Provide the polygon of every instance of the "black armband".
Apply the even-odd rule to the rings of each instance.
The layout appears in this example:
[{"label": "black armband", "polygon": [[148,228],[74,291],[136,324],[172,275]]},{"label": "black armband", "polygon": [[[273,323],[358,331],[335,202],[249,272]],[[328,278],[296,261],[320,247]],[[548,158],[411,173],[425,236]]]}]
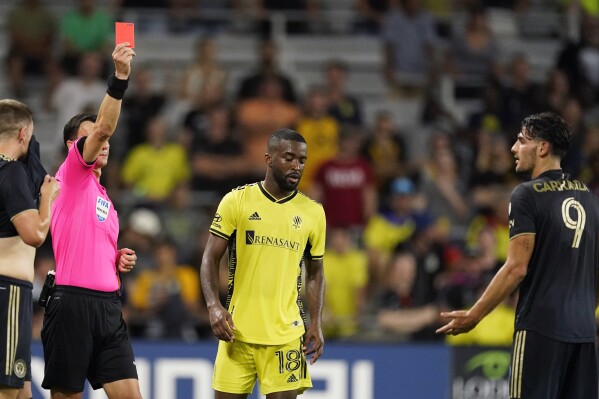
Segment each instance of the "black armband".
[{"label": "black armband", "polygon": [[118,100],[122,100],[125,92],[128,87],[128,79],[125,80],[119,79],[113,74],[108,78],[108,82],[107,94],[112,97]]}]

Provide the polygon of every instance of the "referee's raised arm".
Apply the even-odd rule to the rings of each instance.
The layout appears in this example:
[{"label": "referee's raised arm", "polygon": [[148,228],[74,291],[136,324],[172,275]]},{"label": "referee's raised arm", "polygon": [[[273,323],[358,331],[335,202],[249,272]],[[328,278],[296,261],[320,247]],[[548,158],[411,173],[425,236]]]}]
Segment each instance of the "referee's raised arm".
[{"label": "referee's raised arm", "polygon": [[112,135],[115,131],[121,110],[122,99],[128,86],[129,75],[131,71],[131,63],[135,53],[133,49],[129,47],[129,42],[117,44],[112,54],[115,67],[115,73],[109,77],[107,92],[100,106],[95,124],[84,145],[83,158],[86,162],[94,162]]}]

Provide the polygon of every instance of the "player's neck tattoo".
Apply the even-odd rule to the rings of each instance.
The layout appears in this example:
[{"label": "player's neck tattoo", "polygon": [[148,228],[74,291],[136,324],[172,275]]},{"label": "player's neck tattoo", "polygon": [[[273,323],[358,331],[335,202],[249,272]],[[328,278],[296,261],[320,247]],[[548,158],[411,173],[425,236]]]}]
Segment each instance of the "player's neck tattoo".
[{"label": "player's neck tattoo", "polygon": [[4,154],[0,153],[0,159],[6,161],[16,161],[16,159],[11,158]]}]

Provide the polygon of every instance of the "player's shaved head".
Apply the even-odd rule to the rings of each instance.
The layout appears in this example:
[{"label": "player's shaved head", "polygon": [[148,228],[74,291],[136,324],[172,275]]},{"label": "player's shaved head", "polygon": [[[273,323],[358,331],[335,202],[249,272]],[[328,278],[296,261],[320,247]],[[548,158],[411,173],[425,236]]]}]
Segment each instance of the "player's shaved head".
[{"label": "player's shaved head", "polygon": [[294,141],[303,143],[307,143],[306,142],[303,136],[298,132],[294,130],[286,128],[279,129],[272,133],[268,141],[267,152],[271,153],[276,150],[279,146],[282,140]]}]

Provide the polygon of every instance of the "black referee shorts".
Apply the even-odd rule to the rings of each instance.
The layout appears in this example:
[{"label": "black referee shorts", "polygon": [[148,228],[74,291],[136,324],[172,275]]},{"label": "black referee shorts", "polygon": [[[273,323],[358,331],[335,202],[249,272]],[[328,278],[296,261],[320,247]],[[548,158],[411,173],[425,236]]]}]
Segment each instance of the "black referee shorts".
[{"label": "black referee shorts", "polygon": [[42,387],[46,389],[57,388],[74,392],[83,392],[86,377],[94,389],[100,389],[103,384],[125,379],[138,378],[131,344],[129,340],[126,324],[122,318],[120,298],[116,292],[104,292],[69,286],[57,286],[54,294],[46,308],[41,336],[43,345],[45,364],[45,373]]},{"label": "black referee shorts", "polygon": [[0,321],[0,367],[0,384],[13,388],[22,388],[25,381],[31,381],[31,351],[32,329],[32,286],[30,282],[0,276]]},{"label": "black referee shorts", "polygon": [[511,399],[583,399],[598,398],[598,374],[596,346],[594,342],[586,343],[570,343],[557,341],[531,331],[516,331],[514,336],[509,395]]}]

